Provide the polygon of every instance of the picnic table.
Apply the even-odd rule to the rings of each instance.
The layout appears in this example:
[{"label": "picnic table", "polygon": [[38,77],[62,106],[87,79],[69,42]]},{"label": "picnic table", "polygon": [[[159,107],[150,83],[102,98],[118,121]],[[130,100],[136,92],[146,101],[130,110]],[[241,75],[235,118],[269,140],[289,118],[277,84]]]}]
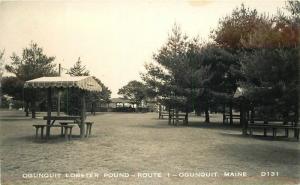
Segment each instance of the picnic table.
[{"label": "picnic table", "polygon": [[[56,120],[63,121],[72,121],[74,122],[80,120],[81,117],[79,116],[44,116],[43,119],[48,121],[49,120],[51,121],[50,124],[34,124],[33,127],[35,127],[36,131],[36,139],[38,136],[39,128],[40,130],[42,140],[44,136],[43,131],[44,133],[44,128],[48,128],[50,132],[50,128],[53,127],[60,127],[61,129],[61,135],[65,135],[66,140],[67,139],[71,139],[72,135],[72,131],[73,125],[65,124],[54,124]],[[47,135],[46,134],[46,139],[48,139]]]},{"label": "picnic table", "polygon": [[47,118],[49,118],[48,116],[44,116],[43,119],[45,120],[49,120],[53,121],[51,123],[51,125],[53,125],[55,121],[59,120],[60,121],[71,121],[80,120],[81,117],[79,116],[50,116],[50,119]]},{"label": "picnic table", "polygon": [[[230,118],[230,114],[224,114],[223,117],[223,123],[228,123]],[[240,115],[236,114],[232,114],[232,119],[235,120],[233,119],[240,120]]]},{"label": "picnic table", "polygon": [[173,111],[173,114],[169,115],[169,124],[171,124],[171,120],[172,120],[172,124],[177,126],[178,125],[178,121],[181,121],[179,120],[183,121],[184,124],[188,124],[188,115],[185,113],[174,113]]},{"label": "picnic table", "polygon": [[[42,138],[44,138],[44,133],[43,135],[44,129],[45,127],[50,129],[52,127],[60,127],[61,129],[61,133],[62,137],[64,135],[66,139],[71,139],[72,135],[72,129],[75,123],[76,124],[77,124],[81,130],[81,117],[79,116],[55,116],[47,117],[49,116],[44,116],[43,119],[48,121],[48,120],[52,121],[49,125],[45,124],[36,124],[32,125],[36,128],[36,137],[37,139],[38,135],[40,129],[41,137]],[[90,134],[91,136],[91,130],[93,123],[94,122],[88,122],[84,121],[83,124],[84,124],[88,127],[87,128],[85,132],[85,137],[88,137]],[[63,121],[58,123],[60,124],[55,124],[54,125],[55,121]],[[47,140],[47,135],[46,138]]]},{"label": "picnic table", "polygon": [[65,139],[69,139],[69,141],[72,137],[72,131],[73,125],[51,125],[39,124],[35,124],[32,126],[36,128],[36,135],[35,137],[37,140],[38,136],[39,128],[40,130],[41,139],[45,138],[44,137],[44,128],[47,127],[60,127],[61,129],[61,133],[62,137],[64,134],[65,138]]},{"label": "picnic table", "polygon": [[250,133],[251,137],[253,134],[253,130],[256,129],[263,129],[264,131],[264,136],[267,136],[267,129],[272,129],[273,133],[273,138],[275,138],[277,134],[277,130],[282,129],[286,130],[285,131],[285,137],[288,137],[289,133],[289,130],[293,130],[294,132],[294,136],[298,141],[299,139],[299,134],[300,126],[299,126],[292,124],[285,124],[287,125],[281,124],[269,124],[271,123],[265,124],[261,124],[255,123],[257,124],[249,124],[248,126]]},{"label": "picnic table", "polygon": [[163,112],[159,113],[159,119],[164,119],[164,115],[165,116],[169,117],[169,112]]},{"label": "picnic table", "polygon": [[[71,139],[72,135],[72,131],[73,125],[54,125],[55,121],[67,121],[80,122],[78,121],[82,118],[79,116],[48,116],[44,116],[43,119],[48,121],[48,120],[52,121],[49,126],[49,133],[51,127],[60,127],[61,129],[61,135],[65,135],[66,140],[67,138]],[[68,134],[68,138],[67,136]],[[47,137],[46,138],[47,140]]]},{"label": "picnic table", "polygon": [[[85,124],[87,129],[86,128],[85,137],[89,137],[87,136],[91,135],[91,129],[94,122],[89,122],[85,121],[84,124]],[[80,121],[79,123],[76,119],[74,122],[60,122],[59,124],[63,126],[69,126],[67,125],[73,126],[71,125],[77,124],[80,128]],[[62,129],[61,133],[62,135],[64,134]]]}]

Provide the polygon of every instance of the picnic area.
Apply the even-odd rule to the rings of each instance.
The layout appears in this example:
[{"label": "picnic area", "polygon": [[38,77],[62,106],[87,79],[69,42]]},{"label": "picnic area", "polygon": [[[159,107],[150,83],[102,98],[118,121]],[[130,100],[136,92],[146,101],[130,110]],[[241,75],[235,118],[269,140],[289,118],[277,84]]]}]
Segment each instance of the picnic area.
[{"label": "picnic area", "polygon": [[300,0],[272,1],[247,0],[243,1],[216,1],[198,0],[170,1],[89,1],[61,1],[38,2],[16,1],[0,3],[1,40],[0,45],[0,184],[11,185],[77,185],[95,184],[164,185],[220,185],[300,185],[299,64],[300,38]]},{"label": "picnic area", "polygon": [[[236,124],[232,125],[222,125],[222,114],[211,114],[211,124],[204,123],[204,117],[189,116],[189,127],[180,125],[176,127],[168,125],[168,121],[159,119],[156,113],[118,113],[112,112],[98,113],[94,116],[88,115],[86,120],[94,122],[92,133],[88,139],[80,139],[80,131],[78,127],[73,130],[73,139],[67,142],[61,137],[59,128],[52,128],[50,140],[35,140],[32,126],[33,120],[25,117],[22,111],[3,111],[0,114],[2,170],[2,184],[23,184],[137,184],[242,184],[295,184],[299,183],[300,177],[298,172],[300,168],[299,157],[300,150],[299,143],[291,137],[289,143],[285,140],[273,140],[269,137],[255,136],[256,137],[242,136],[240,127]],[[100,178],[23,178],[21,174],[38,173],[100,173]],[[163,173],[163,178],[104,178],[103,173],[125,173],[125,172],[134,174],[140,172],[159,172]],[[219,177],[203,177],[195,178],[166,177],[165,173],[196,172],[201,171],[218,172]],[[248,177],[223,177],[223,172],[247,171]],[[279,171],[279,177],[260,177],[261,171]],[[38,113],[34,123],[44,123],[43,117],[46,113]]]}]

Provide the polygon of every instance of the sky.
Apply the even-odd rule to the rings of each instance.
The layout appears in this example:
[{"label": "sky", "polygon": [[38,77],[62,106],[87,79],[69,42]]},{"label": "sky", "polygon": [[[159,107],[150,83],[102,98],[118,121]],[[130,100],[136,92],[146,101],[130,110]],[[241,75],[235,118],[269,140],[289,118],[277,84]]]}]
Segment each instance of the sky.
[{"label": "sky", "polygon": [[[9,64],[12,53],[21,54],[23,48],[28,47],[31,41],[35,42],[44,49],[44,53],[49,56],[56,56],[55,63],[61,63],[63,68],[70,68],[80,57],[86,67],[92,75],[100,79],[112,92],[112,97],[118,97],[117,90],[132,80],[140,80],[140,73],[145,72],[144,65],[153,61],[153,56],[166,41],[174,23],[179,25],[184,33],[191,37],[198,37],[204,41],[209,41],[209,35],[211,30],[217,27],[219,19],[231,13],[233,9],[239,6],[243,3],[247,6],[272,15],[280,8],[285,6],[285,2],[281,0],[178,0],[122,0],[64,1],[6,1],[0,0],[0,50],[5,49],[5,64]],[[11,75],[7,73],[3,75]]]}]

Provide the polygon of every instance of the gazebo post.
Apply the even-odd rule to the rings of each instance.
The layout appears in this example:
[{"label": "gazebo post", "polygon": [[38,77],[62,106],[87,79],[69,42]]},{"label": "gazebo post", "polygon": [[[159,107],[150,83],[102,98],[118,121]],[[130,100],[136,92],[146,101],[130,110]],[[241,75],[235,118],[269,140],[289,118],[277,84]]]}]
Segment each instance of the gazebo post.
[{"label": "gazebo post", "polygon": [[61,106],[60,108],[61,98],[61,89],[58,89],[58,93],[57,106],[57,116],[60,116],[60,112]]},{"label": "gazebo post", "polygon": [[47,97],[48,101],[47,116],[47,120],[46,135],[46,139],[48,139],[50,135],[50,131],[51,117],[52,102],[51,95],[52,97],[51,93],[52,95],[51,91],[51,87],[48,88]]},{"label": "gazebo post", "polygon": [[80,133],[80,137],[82,138],[84,137],[85,129],[85,122],[86,114],[85,116],[86,112],[86,104],[85,97],[85,93],[86,92],[82,91],[82,96],[81,100],[82,104],[81,113],[81,120]]}]

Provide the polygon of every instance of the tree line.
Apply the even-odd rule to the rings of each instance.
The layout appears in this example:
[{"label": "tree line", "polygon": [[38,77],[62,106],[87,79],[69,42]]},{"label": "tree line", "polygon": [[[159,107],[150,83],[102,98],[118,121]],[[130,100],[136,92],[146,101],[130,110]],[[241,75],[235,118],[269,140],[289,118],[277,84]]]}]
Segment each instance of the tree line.
[{"label": "tree line", "polygon": [[153,62],[146,64],[145,67],[147,72],[141,75],[143,82],[133,81],[121,89],[118,93],[139,102],[143,99],[152,98],[156,99],[163,105],[169,108],[174,108],[178,111],[183,111],[187,113],[193,111],[205,113],[206,122],[209,122],[209,111],[224,112],[224,105],[228,106],[231,113],[233,108],[240,109],[234,105],[235,95],[238,89],[244,99],[244,103],[248,110],[254,112],[254,108],[264,116],[279,115],[285,119],[291,112],[298,118],[298,103],[299,55],[300,1],[287,1],[285,7],[272,16],[260,13],[255,9],[248,8],[243,4],[233,10],[231,14],[220,19],[217,28],[211,31],[210,37],[212,41],[204,43],[197,38],[190,37],[182,32],[180,26],[174,25],[166,43],[153,55]]},{"label": "tree line", "polygon": [[[36,107],[45,103],[46,92],[40,91],[36,91],[36,89],[23,89],[24,83],[29,80],[45,76],[58,76],[59,74],[56,68],[56,64],[54,63],[55,57],[44,54],[43,48],[39,47],[37,43],[31,42],[29,47],[23,49],[20,56],[15,53],[14,52],[10,58],[12,60],[11,64],[4,65],[5,70],[10,73],[14,74],[14,76],[2,77],[3,71],[3,60],[2,60],[4,52],[3,50],[0,55],[1,65],[1,98],[3,103],[3,94],[8,94],[6,95],[12,96],[15,101],[17,107],[24,107],[27,116],[29,116],[29,109],[32,113],[32,118],[35,118]],[[80,103],[78,100],[78,93],[71,91],[64,91],[62,95],[66,107],[65,112],[75,115],[80,113],[76,108]],[[107,102],[110,100],[111,92],[98,78],[94,77],[97,82],[99,83],[103,90],[99,93],[93,93],[88,97],[87,103],[94,104],[98,102]],[[77,61],[67,72],[70,76],[88,76],[91,74],[82,63],[80,56]],[[17,103],[19,101],[19,106]],[[24,105],[21,103],[24,102]]]}]

